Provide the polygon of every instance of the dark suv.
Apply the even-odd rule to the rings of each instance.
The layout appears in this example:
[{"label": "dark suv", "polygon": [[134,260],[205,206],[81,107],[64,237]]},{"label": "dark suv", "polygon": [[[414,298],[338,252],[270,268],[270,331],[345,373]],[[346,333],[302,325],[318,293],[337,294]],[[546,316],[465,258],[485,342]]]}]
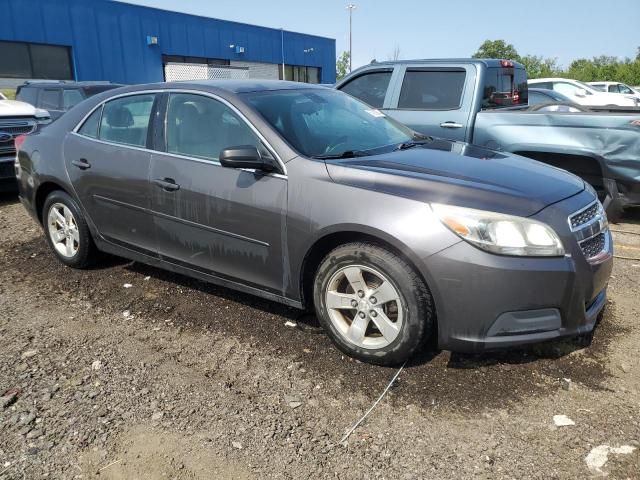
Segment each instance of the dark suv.
[{"label": "dark suv", "polygon": [[68,110],[85,99],[102,92],[122,86],[123,85],[99,81],[83,82],[55,81],[46,81],[27,81],[16,89],[16,99],[30,104],[36,107],[49,111],[52,120],[55,120]]}]

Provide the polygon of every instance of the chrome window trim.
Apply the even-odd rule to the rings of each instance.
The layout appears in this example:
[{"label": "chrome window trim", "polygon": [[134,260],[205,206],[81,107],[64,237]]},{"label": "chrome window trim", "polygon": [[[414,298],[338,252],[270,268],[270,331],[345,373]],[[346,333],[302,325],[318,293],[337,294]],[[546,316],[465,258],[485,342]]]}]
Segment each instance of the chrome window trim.
[{"label": "chrome window trim", "polygon": [[[278,178],[288,178],[286,166],[280,157],[272,146],[253,124],[240,110],[227,100],[215,94],[200,90],[193,90],[172,88],[170,89],[161,89],[143,90],[132,92],[122,93],[104,100],[92,108],[75,126],[70,133],[77,135],[89,140],[111,145],[154,153],[168,155],[199,162],[221,166],[219,162],[191,157],[183,155],[178,155],[151,149],[139,147],[96,139],[78,133],[79,129],[93,112],[102,107],[109,102],[123,97],[150,94],[175,93],[189,94],[205,96],[221,102],[232,110],[241,120],[245,122],[261,141],[274,157],[283,173],[269,173],[265,172],[265,176],[272,176]],[[255,169],[241,169],[247,171],[255,172]]]}]

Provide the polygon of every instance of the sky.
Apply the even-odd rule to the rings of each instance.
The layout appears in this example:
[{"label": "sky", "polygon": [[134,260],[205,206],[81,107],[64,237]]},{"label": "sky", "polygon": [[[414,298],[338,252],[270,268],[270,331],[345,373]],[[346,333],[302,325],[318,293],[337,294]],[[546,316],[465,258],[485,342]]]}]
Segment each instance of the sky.
[{"label": "sky", "polygon": [[395,48],[399,48],[401,59],[461,57],[471,56],[485,39],[503,39],[515,46],[520,55],[529,54],[557,58],[560,65],[566,67],[575,59],[605,55],[634,58],[640,43],[640,0],[617,0],[610,3],[605,0],[532,0],[528,1],[482,0],[394,0],[354,0],[350,2],[338,0],[183,0],[128,0],[126,2],[170,10],[335,38],[337,53],[349,49],[349,20],[346,6],[349,2],[357,5],[353,13],[353,68],[368,63],[373,59],[390,60]]}]

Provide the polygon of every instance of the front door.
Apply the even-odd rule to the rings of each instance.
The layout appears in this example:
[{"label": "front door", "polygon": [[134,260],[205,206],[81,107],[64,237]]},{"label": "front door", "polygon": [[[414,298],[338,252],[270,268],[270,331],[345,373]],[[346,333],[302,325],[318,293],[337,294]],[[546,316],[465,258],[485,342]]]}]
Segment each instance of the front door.
[{"label": "front door", "polygon": [[149,173],[151,153],[147,148],[149,122],[156,94],[138,94],[109,101],[90,116],[76,133],[69,133],[64,144],[64,153],[66,168],[73,186],[91,220],[104,238],[115,243],[147,253],[155,251],[154,226],[149,212],[151,205],[150,198]]},{"label": "front door", "polygon": [[281,294],[285,281],[283,277],[283,240],[286,234],[287,179],[283,175],[225,168],[218,161],[220,151],[233,146],[252,145],[265,149],[254,130],[228,105],[211,97],[197,94],[171,93],[167,103],[165,142],[166,152],[154,152],[151,163],[152,205],[159,254],[166,260],[196,270],[216,275],[231,281],[262,287]]}]

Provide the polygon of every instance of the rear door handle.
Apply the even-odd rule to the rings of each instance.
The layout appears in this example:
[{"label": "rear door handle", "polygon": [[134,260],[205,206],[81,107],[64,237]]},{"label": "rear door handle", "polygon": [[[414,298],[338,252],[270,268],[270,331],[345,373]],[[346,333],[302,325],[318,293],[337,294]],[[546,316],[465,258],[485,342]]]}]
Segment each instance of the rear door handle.
[{"label": "rear door handle", "polygon": [[464,126],[462,124],[455,122],[448,121],[440,124],[440,127],[445,128],[449,128],[456,129],[461,128]]},{"label": "rear door handle", "polygon": [[82,170],[85,170],[91,168],[91,165],[85,158],[78,160],[74,160],[70,163],[75,166]]},{"label": "rear door handle", "polygon": [[176,191],[180,189],[180,185],[176,183],[174,179],[168,178],[161,178],[163,179],[158,179],[154,180],[155,185],[169,192],[174,191]]}]

